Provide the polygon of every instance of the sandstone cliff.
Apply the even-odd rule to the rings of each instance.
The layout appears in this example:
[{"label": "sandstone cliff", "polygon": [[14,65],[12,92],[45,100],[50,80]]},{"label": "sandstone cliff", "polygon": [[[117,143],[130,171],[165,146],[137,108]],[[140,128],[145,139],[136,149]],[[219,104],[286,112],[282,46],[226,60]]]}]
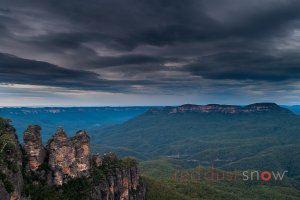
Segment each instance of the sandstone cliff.
[{"label": "sandstone cliff", "polygon": [[[102,156],[97,156],[93,157],[93,169],[92,174],[94,177],[100,177],[99,179],[97,178],[94,186],[92,192],[92,199],[99,200],[112,200],[116,199],[125,200],[135,200],[144,199],[145,193],[145,188],[141,183],[139,179],[139,173],[136,161],[130,158],[120,160],[113,154],[109,154]],[[115,166],[111,169],[110,166]],[[104,179],[106,181],[100,181]]]},{"label": "sandstone cliff", "polygon": [[224,113],[228,114],[243,113],[270,113],[275,112],[280,113],[291,114],[292,112],[287,109],[283,108],[278,105],[274,103],[254,103],[256,104],[251,104],[246,106],[226,105],[215,104],[201,105],[197,105],[189,104],[173,107],[168,106],[168,107],[157,108],[153,108],[148,111],[148,113],[166,113],[170,114],[179,113],[191,112],[196,113]]},{"label": "sandstone cliff", "polygon": [[48,142],[46,146],[42,145],[41,131],[41,127],[34,125],[30,125],[25,131],[23,136],[24,142],[23,146],[20,145],[14,130],[6,120],[4,125],[0,124],[0,136],[9,134],[9,139],[4,140],[0,140],[0,151],[3,146],[3,152],[0,152],[1,159],[0,166],[0,199],[9,200],[58,200],[62,199],[95,200],[143,200],[145,196],[145,187],[140,181],[137,163],[134,159],[129,158],[119,159],[116,155],[111,153],[104,155],[90,155],[90,139],[86,131],[78,131],[74,137],[68,137],[67,133],[60,127]]}]

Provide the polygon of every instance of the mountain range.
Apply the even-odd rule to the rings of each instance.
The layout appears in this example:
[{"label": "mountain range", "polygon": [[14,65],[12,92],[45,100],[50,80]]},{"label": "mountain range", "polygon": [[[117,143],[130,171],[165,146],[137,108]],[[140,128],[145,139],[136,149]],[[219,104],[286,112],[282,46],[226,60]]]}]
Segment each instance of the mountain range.
[{"label": "mountain range", "polygon": [[45,142],[54,134],[55,130],[59,127],[63,127],[69,133],[75,133],[78,129],[90,130],[94,128],[116,124],[124,122],[130,119],[147,111],[150,107],[4,107],[0,109],[0,116],[6,118],[10,119],[12,123],[16,129],[19,137],[22,137],[22,134],[25,130],[29,124],[35,124],[39,125],[43,128],[42,132],[43,136],[43,141]]},{"label": "mountain range", "polygon": [[204,106],[192,105],[186,105],[175,107],[152,108],[147,112],[132,119],[122,124],[112,126],[98,129],[93,132],[92,137],[95,144],[94,148],[99,147],[98,151],[114,151],[126,153],[130,155],[134,152],[134,156],[143,160],[156,159],[163,157],[175,158],[182,161],[184,165],[191,166],[198,162],[202,165],[214,165],[220,168],[229,170],[238,169],[248,169],[289,170],[289,176],[298,179],[300,178],[300,117],[289,110],[272,103],[259,103],[246,106],[237,106],[219,105],[213,104]]}]

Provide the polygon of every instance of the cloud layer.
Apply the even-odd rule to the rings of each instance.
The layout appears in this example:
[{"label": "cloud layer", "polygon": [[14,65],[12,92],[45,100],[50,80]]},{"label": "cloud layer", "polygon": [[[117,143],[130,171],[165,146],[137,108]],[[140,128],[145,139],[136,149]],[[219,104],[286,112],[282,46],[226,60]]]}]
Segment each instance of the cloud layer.
[{"label": "cloud layer", "polygon": [[77,1],[65,0],[61,1],[53,0],[40,1],[34,0],[21,1],[15,0],[2,0],[0,4],[0,84],[22,84],[63,88],[73,90],[104,92],[140,95],[174,95],[185,94],[203,96],[209,95],[213,98],[223,98],[224,94],[238,102],[237,97],[243,102],[242,97],[249,96],[255,101],[267,100],[271,97],[281,99],[283,91],[293,95],[279,101],[286,103],[298,102],[298,84],[300,77],[300,6],[299,0],[254,0],[250,1],[230,0],[211,1],[205,0],[154,0],[150,1],[140,0],[95,0]]}]

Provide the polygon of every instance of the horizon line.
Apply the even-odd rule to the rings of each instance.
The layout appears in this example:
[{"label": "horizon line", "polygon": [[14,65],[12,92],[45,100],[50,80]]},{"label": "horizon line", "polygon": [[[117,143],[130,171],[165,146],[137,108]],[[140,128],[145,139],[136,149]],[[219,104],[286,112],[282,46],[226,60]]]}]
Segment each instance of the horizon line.
[{"label": "horizon line", "polygon": [[[116,108],[135,107],[162,107],[173,106],[192,105],[227,105],[244,106],[259,103],[273,103],[275,102],[255,102],[257,103],[243,104],[230,104],[214,103],[202,104],[188,103],[178,104],[152,105],[44,105],[28,106],[24,105],[8,106],[3,105],[2,107],[0,104],[0,108],[94,108],[92,107],[99,108],[103,107],[101,108],[107,107]],[[279,104],[275,103],[280,106],[300,106],[300,104]]]}]

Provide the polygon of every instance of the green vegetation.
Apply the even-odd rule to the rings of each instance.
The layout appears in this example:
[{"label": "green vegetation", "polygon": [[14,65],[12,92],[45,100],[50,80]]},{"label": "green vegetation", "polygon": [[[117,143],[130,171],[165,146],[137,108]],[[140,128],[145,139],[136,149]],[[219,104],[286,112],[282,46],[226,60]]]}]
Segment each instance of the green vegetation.
[{"label": "green vegetation", "polygon": [[176,188],[169,187],[167,183],[159,181],[153,178],[145,177],[144,176],[142,180],[145,182],[147,188],[146,197],[147,200],[189,200],[191,199],[187,197],[180,193],[176,191]]},{"label": "green vegetation", "polygon": [[59,187],[52,187],[48,186],[45,184],[26,184],[25,192],[25,196],[30,196],[32,200],[59,200],[63,199],[68,200],[80,200],[85,199],[89,196],[91,189],[91,180],[87,178],[77,178],[79,179],[74,179],[69,181],[68,184],[64,184],[63,186]]},{"label": "green vegetation", "polygon": [[7,153],[5,152],[13,151],[15,147],[14,144],[14,137],[15,137],[13,133],[14,133],[15,129],[10,125],[10,121],[6,119],[0,118],[0,155]]},{"label": "green vegetation", "polygon": [[1,180],[3,181],[4,185],[5,188],[8,193],[12,193],[14,191],[14,187],[10,181],[6,179],[3,179],[5,180]]},{"label": "green vegetation", "polygon": [[[143,175],[147,176],[148,177],[154,177],[157,179],[162,179],[169,178],[178,170],[175,166],[175,163],[171,163],[173,162],[173,160],[164,158],[157,160],[144,161],[139,164],[139,167]],[[182,167],[177,165],[178,169],[182,169]]]},{"label": "green vegetation", "polygon": [[175,157],[179,154],[179,159],[185,162],[188,168],[193,166],[197,160],[203,165],[211,165],[213,161],[217,167],[230,170],[251,168],[256,169],[281,170],[289,170],[289,176],[296,177],[300,177],[300,124],[300,117],[290,112],[252,113],[229,114],[223,113],[182,113],[170,114],[162,112],[163,113],[147,113],[131,120],[123,124],[97,130],[99,135],[93,135],[92,140],[107,151],[113,151],[123,149],[131,156],[131,152],[139,152],[134,155],[143,160],[150,160],[168,156]]},{"label": "green vegetation", "polygon": [[7,192],[10,193],[14,191],[14,187],[10,179],[11,174],[15,174],[15,173],[19,172],[19,166],[17,165],[16,158],[17,157],[16,152],[15,133],[15,129],[10,125],[10,121],[6,119],[0,118],[0,180],[2,181]]},{"label": "green vegetation", "polygon": [[[299,187],[292,186],[288,183],[284,183],[284,185],[278,185],[268,184],[261,182],[245,182],[240,179],[237,179],[233,181],[228,180],[216,181],[217,180],[202,179],[198,180],[192,179],[188,176],[183,176],[183,179],[180,178],[174,179],[174,173],[191,174],[193,169],[184,169],[180,166],[176,160],[168,159],[158,159],[160,160],[147,161],[141,163],[141,169],[143,176],[143,180],[147,187],[147,195],[146,193],[147,200],[175,200],[180,199],[185,200],[194,200],[198,199],[211,200],[254,200],[252,199],[261,200],[280,200],[284,199],[295,200],[300,198],[300,192]],[[223,171],[217,170],[220,174]],[[204,168],[200,167],[202,171]]]},{"label": "green vegetation", "polygon": [[63,198],[61,199],[79,200],[86,199],[89,195],[92,189],[92,181],[86,178],[80,178],[78,179],[71,180],[67,183],[69,184],[64,184],[62,188],[61,188],[63,192]]},{"label": "green vegetation", "polygon": [[106,176],[113,175],[115,173],[115,169],[117,168],[121,168],[122,164],[122,161],[116,158],[116,157],[113,153],[112,155],[108,155],[103,157],[102,161],[102,165],[96,169],[99,171],[100,169],[102,173]]},{"label": "green vegetation", "polygon": [[122,165],[124,168],[129,169],[138,165],[138,164],[135,158],[131,157],[126,157],[121,160],[122,161]]},{"label": "green vegetation", "polygon": [[74,179],[69,181],[68,184],[65,184],[61,187],[55,188],[57,187],[50,187],[42,184],[34,185],[26,185],[25,195],[30,196],[32,200],[59,200],[63,199],[68,200],[80,200],[85,199],[89,196],[91,189],[91,183],[89,179],[85,178],[77,178],[79,179]]}]

